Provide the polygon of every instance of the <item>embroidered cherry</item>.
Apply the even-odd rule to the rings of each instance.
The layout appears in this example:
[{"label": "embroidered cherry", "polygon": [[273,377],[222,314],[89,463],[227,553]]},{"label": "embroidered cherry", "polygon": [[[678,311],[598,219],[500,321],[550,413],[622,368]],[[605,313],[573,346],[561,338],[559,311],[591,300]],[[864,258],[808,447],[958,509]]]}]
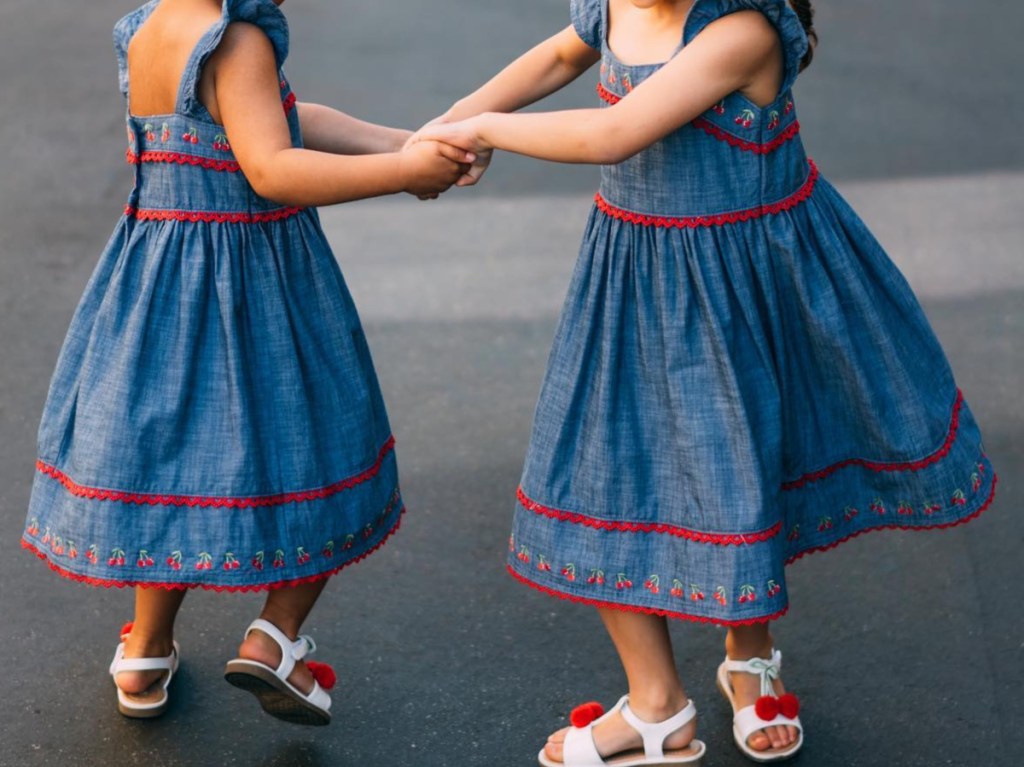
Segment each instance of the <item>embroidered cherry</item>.
[{"label": "embroidered cherry", "polygon": [[67,541],[68,553],[68,557],[75,560],[78,556],[77,548],[74,542],[70,540]]},{"label": "embroidered cherry", "polygon": [[156,137],[154,130],[154,126],[150,123],[146,123],[143,127],[143,131],[145,132],[145,136],[148,141],[155,141]]},{"label": "embroidered cherry", "polygon": [[355,536],[351,534],[347,534],[342,549],[348,550],[354,547],[355,541]]},{"label": "embroidered cherry", "polygon": [[973,472],[970,479],[972,491],[977,492],[980,488],[982,483],[981,474],[980,472]]},{"label": "embroidered cherry", "polygon": [[212,144],[214,150],[221,151],[230,151],[231,148],[225,133],[217,133]]},{"label": "embroidered cherry", "polygon": [[738,598],[738,603],[747,603],[756,601],[756,592],[754,586],[750,584],[745,584],[740,587],[740,594]]},{"label": "embroidered cherry", "polygon": [[275,551],[274,561],[273,559],[272,566],[275,568],[285,567],[285,554],[283,550],[279,549]]},{"label": "embroidered cherry", "polygon": [[725,606],[727,602],[726,596],[726,592],[724,586],[719,585],[715,590],[713,595],[713,599],[719,603],[720,605]]},{"label": "embroidered cherry", "polygon": [[592,569],[590,575],[587,580],[587,583],[593,585],[603,585],[605,582],[605,574],[603,570],[599,569]]},{"label": "embroidered cherry", "polygon": [[610,66],[608,70],[608,80],[609,84],[614,84],[618,81],[615,72],[614,67]]},{"label": "embroidered cherry", "polygon": [[196,127],[191,127],[182,137],[184,142],[198,145],[199,141]]},{"label": "embroidered cherry", "polygon": [[166,564],[176,571],[181,569],[182,553],[180,550],[175,550],[166,560]]},{"label": "embroidered cherry", "polygon": [[954,490],[954,492],[950,500],[951,505],[961,506],[966,504],[966,498],[964,492],[960,489]]},{"label": "embroidered cherry", "polygon": [[774,110],[769,113],[769,122],[767,126],[769,130],[775,130],[779,126],[780,122],[780,117],[778,112]]},{"label": "embroidered cherry", "polygon": [[147,550],[140,550],[137,558],[136,565],[141,568],[149,567],[154,565],[154,560],[149,554]]},{"label": "embroidered cherry", "polygon": [[51,550],[56,554],[60,555],[64,553],[64,549],[63,545],[62,540],[59,536],[54,535],[52,539],[51,546]]},{"label": "embroidered cherry", "polygon": [[212,569],[212,555],[207,552],[201,552],[197,557],[195,565],[195,570],[208,570]]},{"label": "embroidered cherry", "polygon": [[47,526],[44,531],[43,536],[41,540],[43,544],[47,544],[50,542],[51,538],[50,528]]},{"label": "embroidered cherry", "polygon": [[621,81],[627,93],[632,92],[633,88],[630,76],[627,72],[622,77]]},{"label": "embroidered cherry", "polygon": [[877,514],[882,515],[886,514],[886,508],[883,502],[880,498],[875,498],[869,506],[869,508],[872,512]]},{"label": "embroidered cherry", "polygon": [[792,541],[797,541],[800,537],[800,525],[798,524],[791,529],[787,535],[787,540]]},{"label": "embroidered cherry", "polygon": [[905,516],[914,514],[913,508],[908,502],[902,501],[898,504],[897,513]]},{"label": "embroidered cherry", "polygon": [[262,571],[264,567],[264,563],[265,555],[264,551],[260,550],[251,558],[250,563],[253,568],[258,571]]},{"label": "embroidered cherry", "polygon": [[98,562],[98,547],[96,544],[92,544],[87,549],[85,557],[90,563],[95,564]]},{"label": "embroidered cherry", "polygon": [[745,128],[751,127],[756,116],[752,110],[748,109],[743,109],[734,119],[734,123]]},{"label": "embroidered cherry", "polygon": [[574,563],[570,563],[561,569],[561,574],[570,582],[574,582],[576,578],[576,574],[577,570]]},{"label": "embroidered cherry", "polygon": [[977,466],[977,471],[979,475],[984,476],[985,472],[985,467],[983,463],[978,463]]},{"label": "embroidered cherry", "polygon": [[833,528],[833,519],[829,516],[824,516],[819,519],[818,528],[817,528],[819,532],[830,530]]},{"label": "embroidered cherry", "polygon": [[679,598],[683,597],[684,593],[683,583],[677,578],[673,578],[673,586],[669,593],[671,597]]},{"label": "embroidered cherry", "polygon": [[793,101],[788,99],[784,106],[783,115],[787,115],[791,113],[794,107]]},{"label": "embroidered cherry", "polygon": [[766,593],[769,598],[773,598],[775,595],[781,591],[781,587],[775,580],[771,579],[767,583],[767,589]]},{"label": "embroidered cherry", "polygon": [[616,577],[616,589],[621,590],[631,588],[633,587],[632,581],[628,579],[624,573],[619,573]]},{"label": "embroidered cherry", "polygon": [[298,565],[303,565],[309,562],[311,558],[310,554],[305,551],[304,547],[301,546],[296,548],[297,562]]},{"label": "embroidered cherry", "polygon": [[509,552],[514,552],[515,548],[514,541],[514,536],[510,536],[509,540],[508,545]]},{"label": "embroidered cherry", "polygon": [[653,594],[658,594],[660,590],[660,580],[658,575],[652,573],[644,583],[644,587]]},{"label": "embroidered cherry", "polygon": [[109,566],[117,566],[119,567],[124,565],[126,560],[124,551],[118,547],[111,550],[111,555],[107,562]]},{"label": "embroidered cherry", "polygon": [[724,99],[712,107],[712,111],[719,115],[724,115],[726,111],[725,107],[725,103]]},{"label": "embroidered cherry", "polygon": [[324,546],[321,553],[325,558],[329,558],[333,557],[335,545],[333,540],[329,540]]},{"label": "embroidered cherry", "polygon": [[541,554],[542,555],[538,555],[537,568],[540,571],[544,572],[548,572],[551,570],[551,566],[545,556]]},{"label": "embroidered cherry", "polygon": [[847,506],[844,510],[843,515],[843,519],[848,522],[853,520],[859,513],[858,509],[851,506]]},{"label": "embroidered cherry", "polygon": [[374,532],[374,528],[371,524],[367,524],[362,531],[362,535],[365,540],[371,538]]},{"label": "embroidered cherry", "polygon": [[29,523],[27,530],[27,534],[34,536],[38,534],[39,530],[38,523],[37,519],[32,518]]},{"label": "embroidered cherry", "polygon": [[927,503],[923,509],[923,513],[927,515],[931,515],[938,512],[942,510],[941,504],[933,503]]},{"label": "embroidered cherry", "polygon": [[223,570],[228,571],[240,568],[240,563],[236,556],[231,552],[224,553],[224,560],[222,566]]},{"label": "embroidered cherry", "polygon": [[520,550],[516,556],[521,561],[525,563],[530,563],[530,557],[528,549],[524,545],[520,545]]},{"label": "embroidered cherry", "polygon": [[162,126],[160,138],[161,142],[165,143],[170,140],[170,129],[169,125],[165,121]]}]

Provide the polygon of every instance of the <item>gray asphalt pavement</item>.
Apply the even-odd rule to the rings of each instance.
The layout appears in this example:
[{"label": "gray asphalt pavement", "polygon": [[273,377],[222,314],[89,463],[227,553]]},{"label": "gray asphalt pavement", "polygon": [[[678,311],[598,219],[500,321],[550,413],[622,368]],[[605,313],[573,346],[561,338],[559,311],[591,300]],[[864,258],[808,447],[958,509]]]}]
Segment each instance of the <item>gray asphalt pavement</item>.
[{"label": "gray asphalt pavement", "polygon": [[[505,576],[503,560],[514,494],[548,347],[595,183],[596,172],[501,156],[478,190],[461,190],[429,205],[406,199],[367,201],[323,211],[324,223],[361,310],[394,425],[408,513],[399,536],[377,555],[331,582],[308,627],[339,674],[335,720],[327,729],[300,729],[270,719],[220,677],[261,598],[195,593],[187,598],[178,626],[184,661],[169,714],[154,722],[121,719],[106,672],[118,627],[131,613],[129,592],[90,589],[58,579],[18,547],[33,470],[35,431],[54,362],[75,305],[131,185],[109,28],[133,0],[4,0],[0,7],[0,432],[0,765],[246,765],[252,767],[512,767],[531,765],[545,737],[580,700],[617,700],[625,681],[594,611],[533,594]],[[1024,111],[1018,85],[1024,6],[999,0],[862,0],[856,3],[817,3],[821,48],[797,90],[805,141],[824,172],[857,207],[918,290],[981,426],[1000,477],[999,500],[979,520],[950,532],[873,534],[793,565],[787,576],[793,609],[774,631],[787,660],[786,681],[803,698],[807,743],[796,764],[814,767],[1005,767],[1024,763],[1024,617],[1020,608],[1024,447],[1024,407],[1021,403],[1024,324],[1024,144],[1019,137]],[[293,27],[289,74],[301,98],[331,104],[364,118],[414,127],[432,117],[519,52],[567,22],[566,0],[348,2],[293,0],[285,5]],[[700,712],[711,767],[748,765],[731,743],[729,711],[712,683],[723,634],[716,628],[675,624],[677,658]],[[557,107],[594,104],[592,76],[550,101]]]}]

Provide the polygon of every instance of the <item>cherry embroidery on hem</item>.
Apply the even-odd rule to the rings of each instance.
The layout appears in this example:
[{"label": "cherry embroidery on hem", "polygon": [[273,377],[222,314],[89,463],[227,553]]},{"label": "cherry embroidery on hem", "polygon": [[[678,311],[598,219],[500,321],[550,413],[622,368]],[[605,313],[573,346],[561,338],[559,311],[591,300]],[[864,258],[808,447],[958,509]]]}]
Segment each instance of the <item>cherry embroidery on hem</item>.
[{"label": "cherry embroidery on hem", "polygon": [[228,508],[241,509],[274,506],[323,499],[367,481],[378,474],[387,456],[394,448],[395,440],[392,435],[381,448],[373,465],[358,474],[317,489],[263,496],[241,497],[213,497],[131,493],[84,486],[78,484],[61,471],[39,460],[35,463],[37,470],[57,481],[74,496],[103,501],[112,501],[142,505],[153,505]]},{"label": "cherry embroidery on hem", "polygon": [[399,512],[396,522],[376,544],[359,555],[329,570],[301,578],[262,584],[248,584],[236,586],[206,583],[164,583],[127,581],[121,582],[82,575],[65,569],[55,563],[43,552],[26,539],[21,538],[21,546],[43,560],[49,568],[59,575],[70,580],[92,586],[107,588],[126,588],[130,587],[153,588],[168,590],[186,590],[196,588],[219,592],[251,592],[266,591],[312,583],[331,577],[350,565],[360,562],[384,546],[399,529],[406,510],[403,504]]},{"label": "cherry embroidery on hem", "polygon": [[819,176],[819,171],[813,160],[808,159],[809,171],[808,176],[799,189],[779,202],[739,211],[701,216],[674,217],[670,216],[659,216],[637,213],[619,208],[606,201],[599,192],[595,196],[595,202],[599,210],[613,218],[630,223],[661,228],[693,228],[716,226],[743,222],[759,218],[766,215],[774,215],[790,209],[805,201],[811,196]]},{"label": "cherry embroidery on hem", "polygon": [[782,528],[782,521],[778,522],[768,529],[748,534],[731,534],[702,532],[664,523],[645,523],[603,520],[577,513],[547,507],[529,498],[520,486],[517,490],[517,498],[521,505],[528,510],[557,520],[578,524],[598,529],[630,532],[666,534],[698,542],[722,545],[746,545],[767,541],[779,534]]}]

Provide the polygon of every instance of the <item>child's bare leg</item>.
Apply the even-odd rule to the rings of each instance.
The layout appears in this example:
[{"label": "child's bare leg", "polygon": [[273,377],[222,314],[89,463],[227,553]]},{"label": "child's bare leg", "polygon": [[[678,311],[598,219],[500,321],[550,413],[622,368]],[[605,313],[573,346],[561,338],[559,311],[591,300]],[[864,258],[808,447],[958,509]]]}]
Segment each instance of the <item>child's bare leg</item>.
[{"label": "child's bare leg", "polygon": [[[666,618],[611,609],[598,609],[617,651],[626,673],[629,687],[629,706],[640,719],[649,722],[661,722],[679,712],[686,704],[688,699],[678,676],[667,626]],[[594,728],[595,742],[601,755],[608,756],[626,750],[641,748],[642,742],[638,734],[619,715]],[[667,738],[666,748],[678,749],[686,747],[697,733],[695,719]],[[562,744],[567,730],[563,729],[550,737],[545,749],[548,757],[554,760],[562,760]]]},{"label": "child's bare leg", "polygon": [[[773,641],[766,622],[752,625],[731,627],[727,633],[726,642],[727,657],[733,660],[747,660],[755,657],[762,658],[770,658],[773,647]],[[785,726],[773,726],[753,733],[748,739],[748,745],[757,750],[765,750],[771,748],[783,748],[795,742],[798,734],[796,728]],[[751,674],[739,673],[730,673],[730,680],[736,696],[738,708],[754,704],[760,695],[760,678]],[[775,695],[781,695],[786,691],[780,678],[774,681]]]},{"label": "child's bare leg", "polygon": [[[172,649],[174,621],[185,595],[185,589],[170,590],[159,588],[149,588],[135,587],[135,613],[132,630],[125,642],[124,658],[147,658],[168,656]],[[159,671],[126,671],[118,674],[115,679],[117,686],[127,693],[142,693],[167,672]]]},{"label": "child's bare leg", "polygon": [[[277,589],[270,591],[263,609],[259,617],[273,624],[292,640],[296,639],[302,625],[326,584],[325,579],[316,582],[288,588]],[[261,631],[255,630],[248,635],[239,647],[239,657],[258,661],[276,669],[281,660],[281,648],[275,641]],[[312,674],[303,662],[299,661],[288,678],[289,683],[306,694],[312,690],[314,681]]]}]

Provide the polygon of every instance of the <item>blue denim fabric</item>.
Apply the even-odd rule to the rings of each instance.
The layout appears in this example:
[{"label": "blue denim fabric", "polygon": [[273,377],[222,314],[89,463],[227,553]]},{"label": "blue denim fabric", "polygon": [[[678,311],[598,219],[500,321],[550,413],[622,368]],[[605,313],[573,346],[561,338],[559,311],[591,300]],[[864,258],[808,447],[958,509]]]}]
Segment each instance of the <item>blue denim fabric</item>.
[{"label": "blue denim fabric", "polygon": [[[737,92],[690,124],[620,165],[603,168],[600,196],[619,212],[595,206],[588,223],[541,390],[510,543],[509,564],[518,578],[568,598],[724,623],[767,619],[787,607],[784,565],[803,554],[879,527],[927,528],[951,525],[971,517],[990,502],[996,481],[969,407],[962,402],[947,361],[910,287],[865,226],[829,183],[818,176],[802,150],[790,86],[806,47],[806,35],[786,2],[697,1],[684,27],[686,43],[719,16],[746,8],[761,9],[781,34],[789,75],[776,101],[761,109]],[[573,23],[602,46],[602,87],[619,98],[659,68],[623,66],[604,43],[604,2],[573,2]],[[691,220],[661,227],[629,213]]]},{"label": "blue denim fabric", "polygon": [[[222,19],[200,40],[187,66],[174,115],[128,118],[129,153],[158,159],[139,163],[128,206],[139,211],[242,215],[244,221],[149,220],[129,213],[122,217],[102,255],[73,320],[52,381],[39,432],[39,466],[30,503],[25,542],[67,575],[96,582],[200,585],[218,588],[257,588],[323,575],[369,552],[393,530],[403,512],[387,415],[357,311],[313,210],[292,210],[257,195],[236,165],[222,126],[216,125],[195,95],[202,66],[232,20],[258,24],[273,42],[280,65],[287,55],[288,33],[284,17],[271,0],[227,0]],[[126,44],[156,6],[155,1],[128,15],[114,27],[122,90],[127,97]],[[302,146],[297,111],[286,108],[294,146]],[[281,100],[287,108],[292,90],[281,72]]]}]

